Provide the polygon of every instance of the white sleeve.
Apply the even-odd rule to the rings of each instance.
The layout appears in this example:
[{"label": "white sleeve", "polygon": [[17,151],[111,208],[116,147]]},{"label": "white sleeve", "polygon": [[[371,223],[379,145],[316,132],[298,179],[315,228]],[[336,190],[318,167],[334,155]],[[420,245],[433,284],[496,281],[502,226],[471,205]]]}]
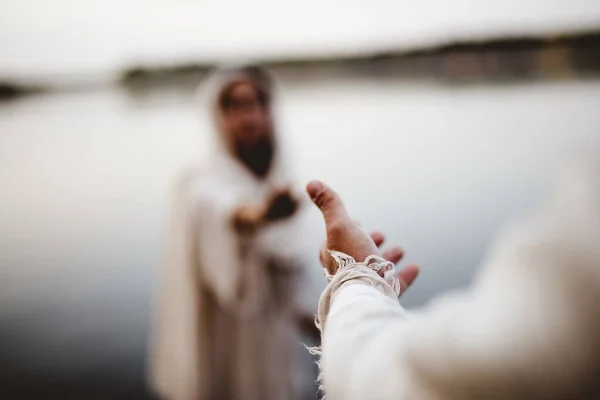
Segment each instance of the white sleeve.
[{"label": "white sleeve", "polygon": [[373,287],[349,282],[338,287],[332,298],[324,330],[322,366],[326,393],[333,399],[382,399],[573,398],[595,380],[600,362],[600,311],[600,180],[598,169],[592,168],[564,175],[549,203],[532,219],[508,232],[498,243],[471,290],[440,299],[429,307],[408,317],[397,303]]},{"label": "white sleeve", "polygon": [[238,307],[238,289],[241,283],[240,262],[240,248],[242,239],[235,231],[232,221],[234,211],[236,206],[235,197],[225,189],[216,184],[211,184],[204,181],[191,190],[191,204],[192,210],[189,222],[192,230],[193,255],[196,259],[195,264],[199,271],[200,280],[214,293],[222,307]]}]

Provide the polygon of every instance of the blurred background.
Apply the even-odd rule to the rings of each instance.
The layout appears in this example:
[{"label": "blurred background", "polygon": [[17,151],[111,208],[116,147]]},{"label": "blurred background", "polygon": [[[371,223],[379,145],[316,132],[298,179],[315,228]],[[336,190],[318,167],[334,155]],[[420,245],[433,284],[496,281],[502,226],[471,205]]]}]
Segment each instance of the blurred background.
[{"label": "blurred background", "polygon": [[467,1],[463,0],[277,1],[189,0],[0,0],[0,397],[7,399],[38,398],[116,399],[147,398],[144,379],[147,339],[157,268],[162,258],[171,184],[179,170],[206,157],[206,114],[193,95],[196,87],[215,64],[240,60],[260,62],[272,69],[282,81],[282,131],[301,179],[325,179],[342,193],[352,214],[367,227],[378,227],[407,249],[407,259],[422,264],[423,274],[402,302],[409,307],[419,307],[438,293],[467,286],[484,259],[488,245],[506,223],[535,207],[551,174],[565,156],[598,138],[600,126],[600,7],[598,0]]}]

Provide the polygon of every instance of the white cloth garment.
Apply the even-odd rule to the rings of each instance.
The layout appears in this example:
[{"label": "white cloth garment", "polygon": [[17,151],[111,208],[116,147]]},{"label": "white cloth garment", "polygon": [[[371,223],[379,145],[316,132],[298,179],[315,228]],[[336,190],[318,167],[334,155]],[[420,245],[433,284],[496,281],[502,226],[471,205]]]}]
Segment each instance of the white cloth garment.
[{"label": "white cloth garment", "polygon": [[600,164],[593,162],[564,173],[544,206],[530,219],[512,227],[501,236],[470,290],[445,296],[422,310],[409,314],[401,307],[386,282],[364,265],[357,264],[336,274],[321,297],[319,309],[323,339],[321,366],[327,400],[535,399],[565,399],[600,398],[600,216]]},{"label": "white cloth garment", "polygon": [[[209,166],[186,173],[177,185],[168,250],[151,349],[151,383],[154,390],[161,398],[172,400],[281,400],[301,398],[306,379],[311,379],[306,363],[302,364],[298,357],[302,352],[297,327],[298,315],[315,315],[319,294],[323,287],[317,256],[319,241],[312,224],[319,223],[318,214],[305,204],[291,217],[262,228],[257,233],[240,236],[235,233],[231,222],[234,209],[240,205],[264,202],[274,190],[295,185],[294,181],[283,165],[284,160],[279,151],[266,179],[260,180],[229,154],[218,139],[216,149]],[[216,111],[218,94],[227,85],[244,75],[244,70],[230,70],[212,77],[205,95],[211,110]],[[215,129],[220,137],[220,123],[216,112]]]}]

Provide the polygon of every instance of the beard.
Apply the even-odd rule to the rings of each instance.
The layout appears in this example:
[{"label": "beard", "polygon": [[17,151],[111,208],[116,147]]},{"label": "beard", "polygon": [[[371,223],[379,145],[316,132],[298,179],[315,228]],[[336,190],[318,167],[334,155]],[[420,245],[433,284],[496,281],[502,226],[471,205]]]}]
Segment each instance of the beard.
[{"label": "beard", "polygon": [[265,178],[269,171],[273,161],[275,149],[273,141],[270,137],[266,136],[249,146],[245,146],[240,143],[236,144],[236,154],[238,158],[253,174],[259,178]]}]

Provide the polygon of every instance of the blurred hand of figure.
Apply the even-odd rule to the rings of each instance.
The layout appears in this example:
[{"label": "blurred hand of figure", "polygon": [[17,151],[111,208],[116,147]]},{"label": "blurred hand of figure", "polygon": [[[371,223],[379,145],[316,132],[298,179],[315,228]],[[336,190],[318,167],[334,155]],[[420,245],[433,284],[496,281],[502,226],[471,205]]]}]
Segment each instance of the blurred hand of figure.
[{"label": "blurred hand of figure", "polygon": [[[312,181],[307,186],[307,192],[312,200],[322,213],[326,224],[326,243],[321,250],[320,256],[321,262],[330,274],[335,274],[338,267],[334,259],[329,255],[328,250],[335,250],[346,254],[361,262],[371,255],[380,255],[391,262],[398,263],[405,253],[401,247],[395,246],[380,254],[379,248],[385,239],[383,234],[375,232],[370,235],[361,228],[348,214],[339,195],[325,184],[317,181]],[[401,285],[401,294],[416,278],[420,268],[415,265],[409,265],[400,270],[398,277]]]},{"label": "blurred hand of figure", "polygon": [[275,221],[287,218],[293,215],[299,207],[299,200],[293,196],[289,188],[285,188],[277,191],[270,197],[265,215],[265,221]]},{"label": "blurred hand of figure", "polygon": [[245,232],[252,231],[256,229],[262,224],[264,217],[266,213],[266,207],[262,204],[257,205],[243,205],[237,208],[233,216],[233,224],[236,231],[241,232]]},{"label": "blurred hand of figure", "polygon": [[242,205],[234,212],[233,221],[234,226],[238,232],[245,232],[257,229],[267,223],[276,221],[290,217],[295,213],[299,205],[299,200],[293,196],[289,188],[278,190],[271,194],[266,202],[259,204]]}]

